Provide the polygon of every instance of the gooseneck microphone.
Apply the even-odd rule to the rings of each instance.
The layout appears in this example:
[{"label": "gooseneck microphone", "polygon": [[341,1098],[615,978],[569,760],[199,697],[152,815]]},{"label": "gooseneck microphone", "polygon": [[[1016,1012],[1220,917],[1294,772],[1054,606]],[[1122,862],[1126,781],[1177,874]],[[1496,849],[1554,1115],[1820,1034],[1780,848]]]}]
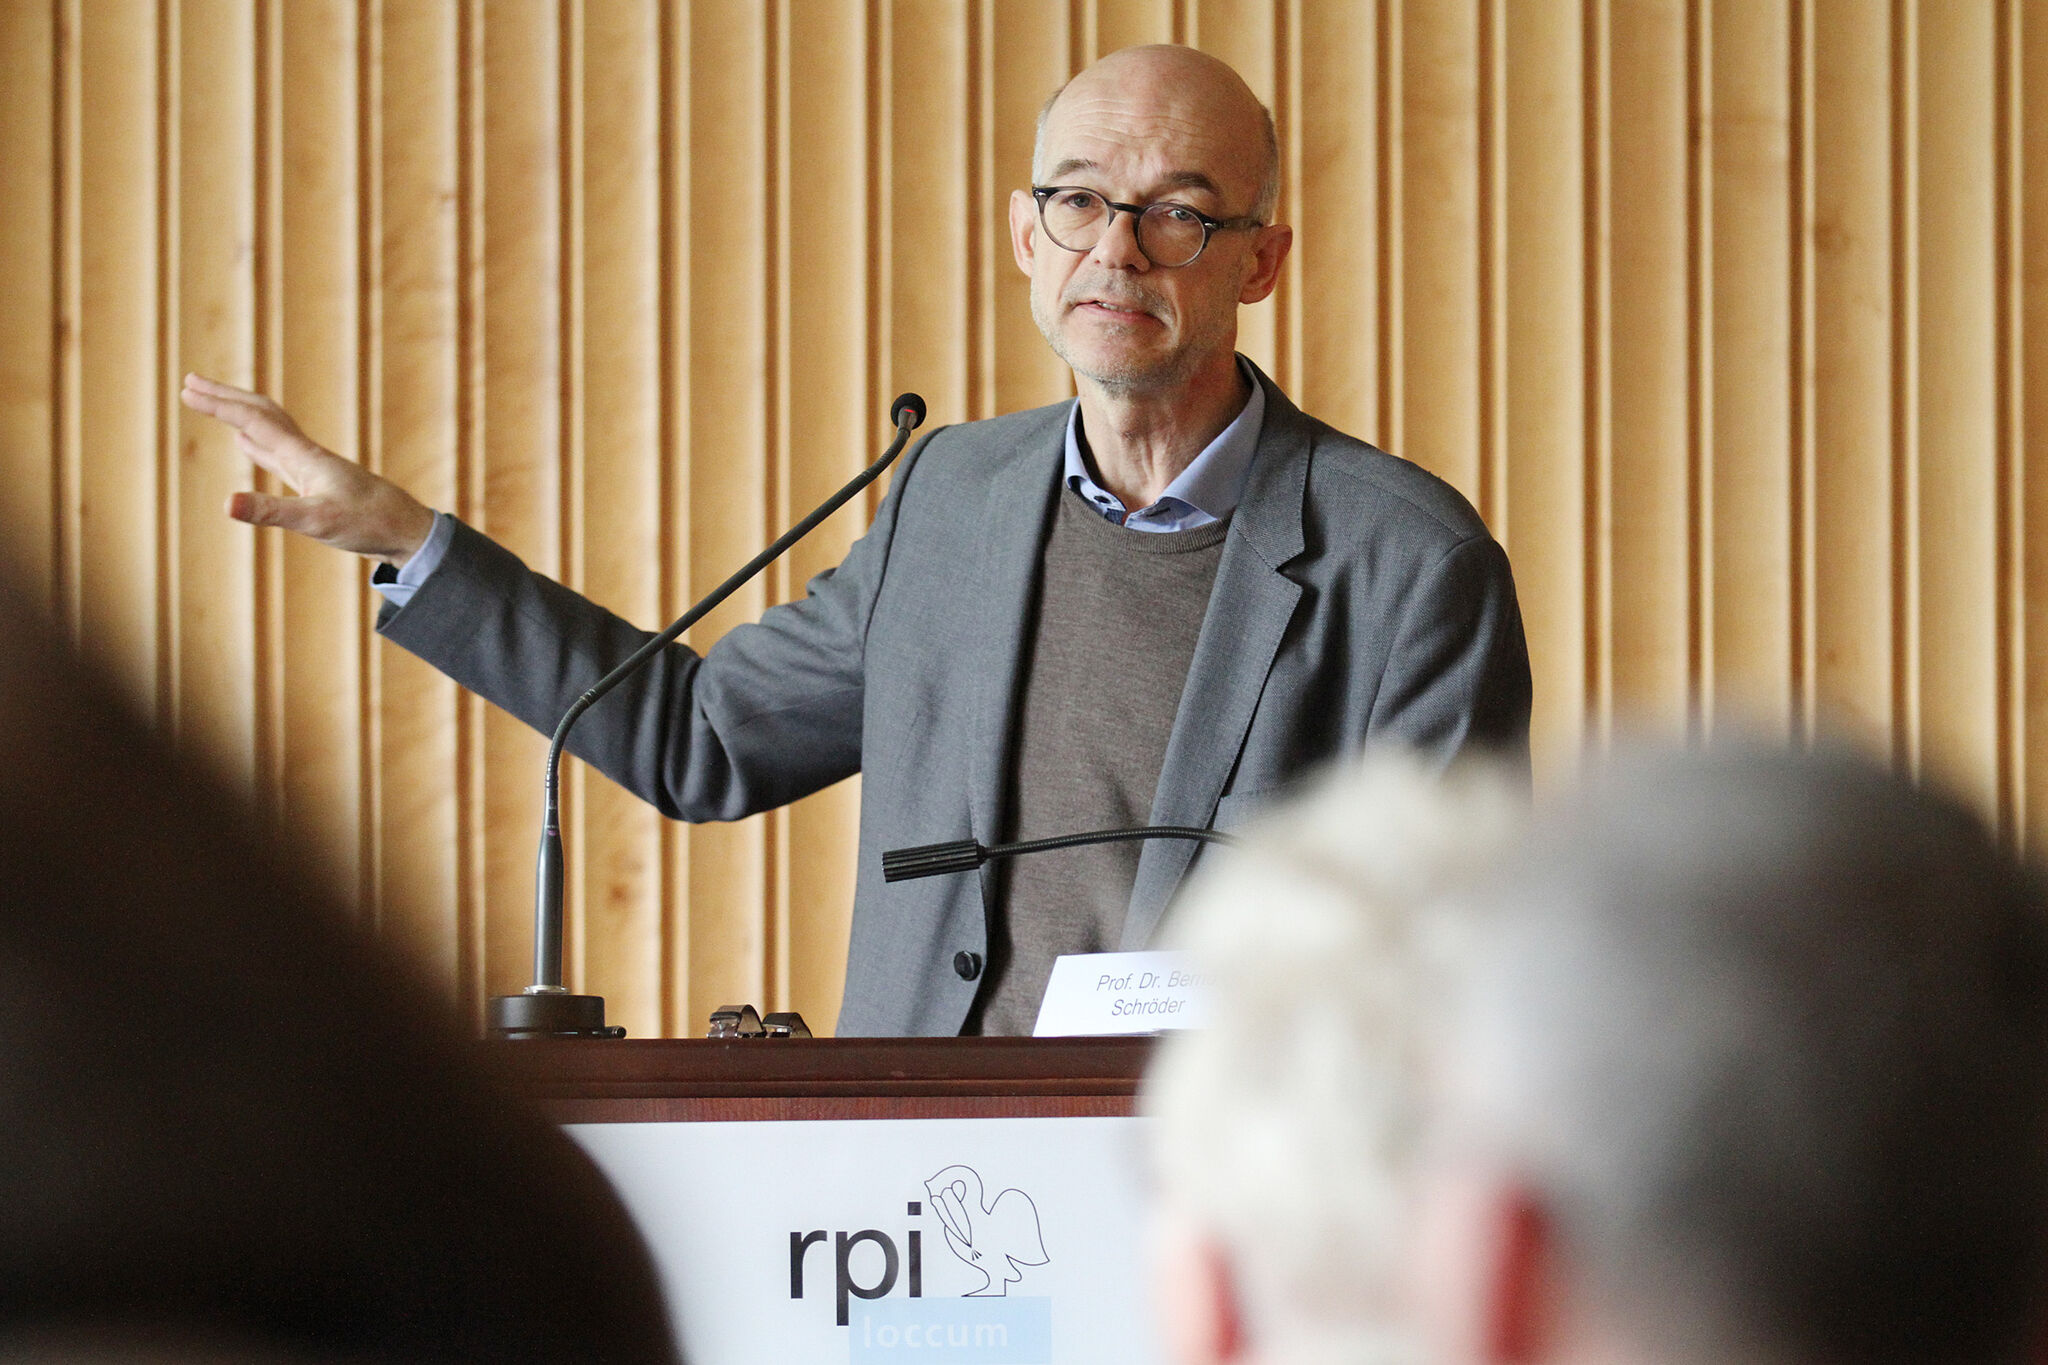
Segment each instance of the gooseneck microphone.
[{"label": "gooseneck microphone", "polygon": [[623,1038],[624,1029],[604,1026],[603,997],[572,994],[562,984],[563,899],[564,861],[559,818],[559,766],[568,733],[583,713],[883,473],[927,416],[926,402],[916,393],[904,393],[890,405],[895,437],[879,458],[661,632],[604,675],[569,707],[553,734],[545,765],[543,819],[536,865],[533,983],[519,995],[492,997],[486,1018],[491,1035],[508,1038],[577,1037]]},{"label": "gooseneck microphone", "polygon": [[1104,843],[1170,838],[1225,845],[1237,842],[1232,836],[1211,829],[1175,826],[1143,826],[1070,834],[991,846],[969,839],[884,851],[883,872],[886,883],[976,870],[992,859]]}]

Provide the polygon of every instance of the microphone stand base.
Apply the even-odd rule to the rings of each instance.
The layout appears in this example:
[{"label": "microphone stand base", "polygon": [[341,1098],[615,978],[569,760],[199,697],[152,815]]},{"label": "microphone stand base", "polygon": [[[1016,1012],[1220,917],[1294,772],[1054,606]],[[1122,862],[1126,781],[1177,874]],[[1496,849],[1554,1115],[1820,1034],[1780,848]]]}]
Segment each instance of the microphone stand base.
[{"label": "microphone stand base", "polygon": [[488,1036],[497,1039],[624,1038],[625,1028],[604,1026],[604,998],[552,990],[543,990],[489,998],[485,1028]]}]

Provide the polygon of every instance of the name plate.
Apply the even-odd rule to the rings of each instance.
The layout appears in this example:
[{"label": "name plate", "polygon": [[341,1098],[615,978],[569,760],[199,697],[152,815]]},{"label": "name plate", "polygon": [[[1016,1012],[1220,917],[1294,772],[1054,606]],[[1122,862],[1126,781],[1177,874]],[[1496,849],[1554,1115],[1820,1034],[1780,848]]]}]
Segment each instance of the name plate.
[{"label": "name plate", "polygon": [[1034,1029],[1034,1036],[1127,1035],[1201,1026],[1204,1022],[1201,980],[1182,953],[1163,951],[1063,955],[1056,960]]}]

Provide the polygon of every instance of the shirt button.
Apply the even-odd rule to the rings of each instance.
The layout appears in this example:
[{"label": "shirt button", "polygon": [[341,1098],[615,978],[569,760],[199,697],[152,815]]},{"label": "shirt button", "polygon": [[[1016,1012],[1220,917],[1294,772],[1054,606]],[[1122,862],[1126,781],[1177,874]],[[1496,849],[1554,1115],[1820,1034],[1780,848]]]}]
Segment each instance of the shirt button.
[{"label": "shirt button", "polygon": [[981,974],[983,962],[982,955],[967,951],[960,951],[954,955],[952,965],[957,975],[964,980],[973,981]]}]

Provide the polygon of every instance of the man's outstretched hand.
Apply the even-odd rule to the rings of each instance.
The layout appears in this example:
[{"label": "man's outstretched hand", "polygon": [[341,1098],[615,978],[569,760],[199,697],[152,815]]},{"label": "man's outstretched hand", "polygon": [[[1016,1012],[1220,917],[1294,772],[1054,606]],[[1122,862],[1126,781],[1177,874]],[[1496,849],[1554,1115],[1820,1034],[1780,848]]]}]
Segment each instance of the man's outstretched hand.
[{"label": "man's outstretched hand", "polygon": [[225,510],[231,518],[254,525],[279,527],[299,533],[330,546],[384,561],[401,566],[423,545],[433,527],[433,513],[399,486],[311,442],[282,408],[265,396],[189,373],[180,394],[185,406],[234,427],[236,444],[255,464],[278,475],[297,495],[281,497],[249,490],[231,493]]}]

